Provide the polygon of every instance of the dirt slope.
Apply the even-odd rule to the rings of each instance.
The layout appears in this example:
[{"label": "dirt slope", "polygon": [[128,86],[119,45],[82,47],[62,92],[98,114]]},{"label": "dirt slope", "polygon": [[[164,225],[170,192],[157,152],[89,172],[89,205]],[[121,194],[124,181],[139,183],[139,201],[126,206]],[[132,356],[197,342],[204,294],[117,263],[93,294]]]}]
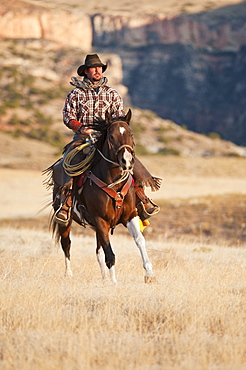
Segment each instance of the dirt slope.
[{"label": "dirt slope", "polygon": [[137,2],[123,1],[118,2],[110,0],[92,1],[87,2],[79,0],[70,0],[69,2],[65,2],[62,0],[25,0],[26,3],[38,5],[46,7],[54,8],[58,6],[64,8],[77,8],[87,13],[92,14],[101,12],[113,14],[115,13],[150,14],[163,13],[172,16],[182,13],[195,13],[208,10],[221,8],[219,13],[230,16],[230,10],[225,8],[224,7],[240,3],[240,1],[234,0],[201,0],[197,1],[193,0],[189,1],[183,1],[167,0],[164,2],[161,0],[155,0],[153,3],[148,0],[142,0]]}]

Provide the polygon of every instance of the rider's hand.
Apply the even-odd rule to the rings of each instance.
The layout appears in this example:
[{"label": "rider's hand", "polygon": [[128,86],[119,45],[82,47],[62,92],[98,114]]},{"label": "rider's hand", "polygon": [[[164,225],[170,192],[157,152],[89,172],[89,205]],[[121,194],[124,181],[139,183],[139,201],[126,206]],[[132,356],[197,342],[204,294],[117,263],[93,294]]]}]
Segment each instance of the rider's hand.
[{"label": "rider's hand", "polygon": [[85,134],[89,135],[93,133],[93,130],[85,126],[83,126],[80,128],[80,132],[83,134]]}]

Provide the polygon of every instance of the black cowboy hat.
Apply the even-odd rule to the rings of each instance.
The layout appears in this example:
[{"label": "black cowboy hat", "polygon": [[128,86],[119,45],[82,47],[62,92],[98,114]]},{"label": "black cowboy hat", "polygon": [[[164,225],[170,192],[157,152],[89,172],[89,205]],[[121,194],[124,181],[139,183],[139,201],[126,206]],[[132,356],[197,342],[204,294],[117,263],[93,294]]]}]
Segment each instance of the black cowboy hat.
[{"label": "black cowboy hat", "polygon": [[104,73],[107,68],[107,64],[103,64],[99,58],[97,54],[90,54],[86,56],[85,60],[85,64],[81,65],[77,70],[78,75],[81,76],[85,76],[84,70],[88,68],[92,68],[101,66],[102,68],[102,70]]}]

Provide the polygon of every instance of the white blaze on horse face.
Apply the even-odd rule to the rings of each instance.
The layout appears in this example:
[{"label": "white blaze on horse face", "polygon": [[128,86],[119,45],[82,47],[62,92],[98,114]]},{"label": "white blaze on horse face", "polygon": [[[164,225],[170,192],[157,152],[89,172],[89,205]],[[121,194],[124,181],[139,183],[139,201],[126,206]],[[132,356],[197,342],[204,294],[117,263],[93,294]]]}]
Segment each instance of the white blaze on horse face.
[{"label": "white blaze on horse face", "polygon": [[125,131],[126,131],[124,127],[120,126],[122,127],[119,128],[121,135],[123,135]]},{"label": "white blaze on horse face", "polygon": [[[125,165],[127,169],[131,169],[132,165],[132,154],[125,148],[123,155],[123,158],[125,162]],[[119,130],[122,136],[126,131],[125,127],[121,126],[120,125]]]},{"label": "white blaze on horse face", "polygon": [[131,169],[132,165],[132,154],[125,148],[123,155],[123,159],[125,160],[126,166],[127,169]]}]

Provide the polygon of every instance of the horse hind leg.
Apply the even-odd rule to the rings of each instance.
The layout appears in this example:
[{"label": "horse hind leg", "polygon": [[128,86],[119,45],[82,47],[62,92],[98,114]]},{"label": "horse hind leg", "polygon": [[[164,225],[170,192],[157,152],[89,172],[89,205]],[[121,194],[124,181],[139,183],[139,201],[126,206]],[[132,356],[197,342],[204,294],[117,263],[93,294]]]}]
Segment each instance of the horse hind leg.
[{"label": "horse hind leg", "polygon": [[144,267],[146,273],[145,276],[145,283],[150,283],[155,281],[156,280],[152,269],[152,265],[149,259],[147,252],[145,243],[145,239],[142,233],[141,234],[139,223],[138,216],[136,216],[128,222],[127,223],[127,227],[136,244],[140,251],[143,263],[143,267]]},{"label": "horse hind leg", "polygon": [[58,232],[60,236],[60,240],[61,244],[65,257],[65,276],[73,276],[70,263],[70,250],[71,246],[70,233],[70,226],[66,226],[58,225]]},{"label": "horse hind leg", "polygon": [[96,235],[97,237],[97,248],[96,252],[97,254],[97,258],[100,268],[103,280],[106,276],[106,266],[108,267],[110,275],[112,282],[116,284],[117,283],[115,271],[115,256],[112,250],[109,240],[108,233],[107,236],[105,232],[101,233],[97,231]]},{"label": "horse hind leg", "polygon": [[112,265],[109,269],[111,279],[114,284],[117,284],[116,276],[115,271],[115,265]]}]

